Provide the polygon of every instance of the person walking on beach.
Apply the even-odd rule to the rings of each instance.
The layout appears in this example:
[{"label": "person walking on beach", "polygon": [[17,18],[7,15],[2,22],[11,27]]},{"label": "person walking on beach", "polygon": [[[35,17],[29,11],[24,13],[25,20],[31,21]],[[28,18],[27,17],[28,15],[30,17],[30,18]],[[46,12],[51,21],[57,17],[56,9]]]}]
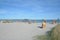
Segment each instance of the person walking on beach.
[{"label": "person walking on beach", "polygon": [[56,20],[54,20],[53,19],[52,24],[56,24]]}]

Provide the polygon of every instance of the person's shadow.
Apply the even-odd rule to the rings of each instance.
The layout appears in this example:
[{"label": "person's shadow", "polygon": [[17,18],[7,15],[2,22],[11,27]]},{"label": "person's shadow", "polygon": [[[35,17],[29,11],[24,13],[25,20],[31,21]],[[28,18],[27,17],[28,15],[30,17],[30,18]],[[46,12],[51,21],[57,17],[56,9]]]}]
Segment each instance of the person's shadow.
[{"label": "person's shadow", "polygon": [[44,28],[42,26],[38,26],[38,28]]}]

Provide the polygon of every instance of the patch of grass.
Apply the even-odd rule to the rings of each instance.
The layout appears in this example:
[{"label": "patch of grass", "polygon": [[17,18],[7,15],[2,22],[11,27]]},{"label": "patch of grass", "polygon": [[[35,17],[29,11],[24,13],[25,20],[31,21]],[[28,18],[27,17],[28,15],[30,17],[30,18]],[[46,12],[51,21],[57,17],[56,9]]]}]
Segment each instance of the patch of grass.
[{"label": "patch of grass", "polygon": [[50,37],[50,40],[60,40],[60,24],[59,24],[53,28],[50,32],[49,34],[48,32],[48,36]]}]

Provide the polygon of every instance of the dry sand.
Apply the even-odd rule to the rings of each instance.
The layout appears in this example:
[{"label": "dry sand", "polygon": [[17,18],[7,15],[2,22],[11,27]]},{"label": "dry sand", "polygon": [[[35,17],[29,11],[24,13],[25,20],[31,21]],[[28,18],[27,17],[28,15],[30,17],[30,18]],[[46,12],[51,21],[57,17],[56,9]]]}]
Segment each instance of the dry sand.
[{"label": "dry sand", "polygon": [[31,23],[33,24],[24,23],[20,22],[22,23],[0,23],[0,40],[33,40],[33,38],[32,37],[36,35],[42,35],[46,33],[48,31],[52,29],[50,28],[52,28],[57,24],[48,24],[47,22],[47,26],[46,29],[41,29],[37,27],[42,25],[40,24],[42,23]]}]

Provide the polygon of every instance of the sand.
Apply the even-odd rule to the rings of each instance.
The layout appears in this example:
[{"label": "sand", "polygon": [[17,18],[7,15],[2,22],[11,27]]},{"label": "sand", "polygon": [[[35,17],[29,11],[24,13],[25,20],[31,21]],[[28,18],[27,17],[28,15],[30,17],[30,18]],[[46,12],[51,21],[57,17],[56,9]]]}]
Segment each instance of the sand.
[{"label": "sand", "polygon": [[30,24],[21,22],[22,23],[0,23],[0,40],[33,40],[33,37],[37,35],[42,35],[46,33],[46,32],[50,30],[56,25],[58,24],[51,24],[47,23],[47,27],[45,29],[41,29],[37,27],[42,25],[40,24],[42,23],[34,23]]}]

